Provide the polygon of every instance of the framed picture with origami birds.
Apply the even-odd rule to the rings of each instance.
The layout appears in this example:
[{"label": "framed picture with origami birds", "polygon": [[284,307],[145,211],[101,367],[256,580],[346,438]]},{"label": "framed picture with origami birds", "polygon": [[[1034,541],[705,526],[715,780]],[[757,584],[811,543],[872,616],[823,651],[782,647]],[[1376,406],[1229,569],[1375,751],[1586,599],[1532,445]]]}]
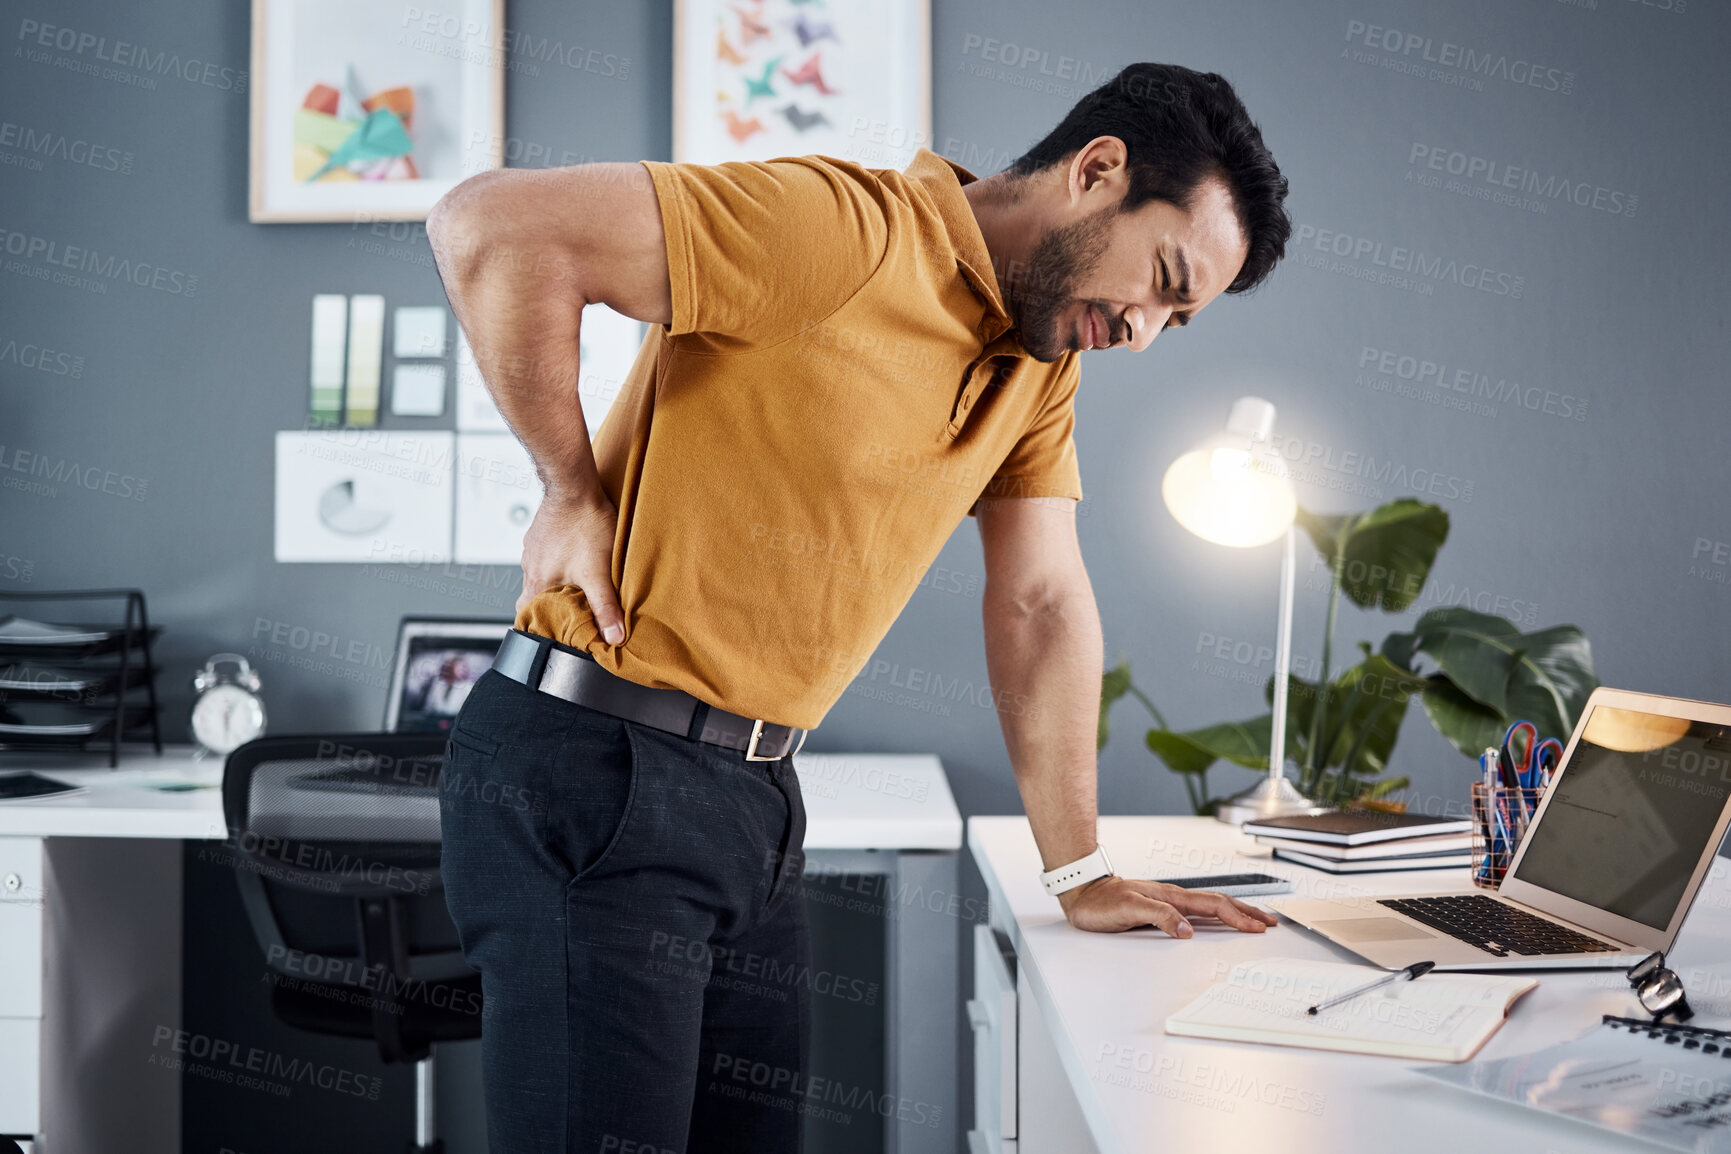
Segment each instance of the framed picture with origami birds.
[{"label": "framed picture with origami birds", "polygon": [[502,0],[451,0],[436,11],[384,0],[253,0],[249,199],[249,219],[255,222],[424,220],[438,198],[466,176],[502,165],[504,147],[503,104],[506,38]]},{"label": "framed picture with origami birds", "polygon": [[816,154],[854,161],[870,168],[903,168],[920,147],[931,148],[930,91],[931,85],[929,0],[676,0],[674,18],[674,98],[673,159],[680,162],[711,163]]}]

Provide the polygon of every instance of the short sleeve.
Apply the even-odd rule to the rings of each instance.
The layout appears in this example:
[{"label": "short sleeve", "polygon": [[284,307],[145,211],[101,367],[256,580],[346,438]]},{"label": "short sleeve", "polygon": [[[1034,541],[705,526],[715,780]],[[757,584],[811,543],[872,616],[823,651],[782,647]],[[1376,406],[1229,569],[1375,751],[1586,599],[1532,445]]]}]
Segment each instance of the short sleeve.
[{"label": "short sleeve", "polygon": [[645,162],[657,192],[666,241],[672,303],[669,335],[706,334],[722,349],[766,346],[782,341],[821,321],[868,282],[884,256],[889,231],[875,179],[862,168],[817,157],[706,165]]},{"label": "short sleeve", "polygon": [[1031,423],[976,500],[1030,497],[1063,497],[1080,501],[1083,496],[1074,441],[1074,401],[1079,381],[1077,358],[1072,355],[1051,386],[1050,392]]}]

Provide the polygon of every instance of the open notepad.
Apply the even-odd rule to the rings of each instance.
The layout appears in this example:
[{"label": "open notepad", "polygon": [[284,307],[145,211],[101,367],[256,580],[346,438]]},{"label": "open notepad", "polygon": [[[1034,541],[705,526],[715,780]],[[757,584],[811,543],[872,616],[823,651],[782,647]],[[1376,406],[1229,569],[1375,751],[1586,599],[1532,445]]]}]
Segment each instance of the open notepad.
[{"label": "open notepad", "polygon": [[1416,980],[1396,982],[1310,1017],[1308,1007],[1374,980],[1385,971],[1357,965],[1276,958],[1238,964],[1225,979],[1166,1020],[1167,1034],[1301,1047],[1446,1062],[1469,1059],[1502,1024],[1513,1002],[1539,984],[1532,978],[1430,973]]}]

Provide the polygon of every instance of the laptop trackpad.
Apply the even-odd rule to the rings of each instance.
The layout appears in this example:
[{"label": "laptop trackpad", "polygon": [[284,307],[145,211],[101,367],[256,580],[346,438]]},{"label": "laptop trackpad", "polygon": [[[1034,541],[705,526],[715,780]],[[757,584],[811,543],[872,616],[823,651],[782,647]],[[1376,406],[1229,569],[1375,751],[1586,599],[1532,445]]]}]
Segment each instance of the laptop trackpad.
[{"label": "laptop trackpad", "polygon": [[1361,918],[1318,921],[1311,923],[1313,928],[1341,942],[1361,942],[1432,939],[1435,935],[1402,920],[1390,917],[1367,917]]}]

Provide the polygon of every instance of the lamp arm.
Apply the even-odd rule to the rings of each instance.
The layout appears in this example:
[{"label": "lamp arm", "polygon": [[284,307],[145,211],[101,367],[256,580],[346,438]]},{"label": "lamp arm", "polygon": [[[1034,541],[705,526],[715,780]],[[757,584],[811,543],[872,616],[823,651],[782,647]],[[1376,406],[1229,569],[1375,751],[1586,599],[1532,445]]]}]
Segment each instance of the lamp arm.
[{"label": "lamp arm", "polygon": [[1283,778],[1285,758],[1284,754],[1290,673],[1291,628],[1295,579],[1295,529],[1289,526],[1285,534],[1281,575],[1280,611],[1277,635],[1275,681],[1272,707],[1269,770],[1270,781]]}]

